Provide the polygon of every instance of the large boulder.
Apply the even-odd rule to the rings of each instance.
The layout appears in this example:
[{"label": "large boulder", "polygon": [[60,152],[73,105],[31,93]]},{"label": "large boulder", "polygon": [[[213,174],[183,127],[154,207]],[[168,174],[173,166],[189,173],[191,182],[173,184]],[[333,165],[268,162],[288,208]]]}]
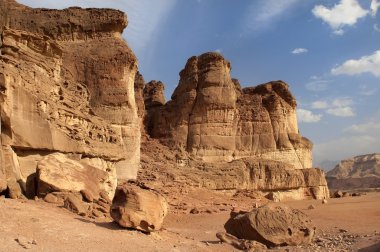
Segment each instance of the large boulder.
[{"label": "large boulder", "polygon": [[121,227],[136,229],[145,232],[150,232],[160,230],[162,226],[165,217],[168,211],[168,204],[165,198],[157,192],[149,189],[143,189],[135,185],[125,184],[117,188],[114,199],[113,198],[111,209],[111,216]]},{"label": "large boulder", "polygon": [[99,198],[99,196],[102,191],[106,191],[109,197],[113,197],[117,183],[116,178],[111,178],[107,172],[90,165],[79,162],[69,158],[65,155],[60,153],[56,153],[47,156],[38,163],[37,170],[37,192],[39,196],[44,196],[51,192],[73,192],[80,193],[84,191],[96,198]]},{"label": "large boulder", "polygon": [[285,246],[289,245],[293,246],[303,244],[309,244],[313,239],[315,235],[315,229],[312,225],[310,218],[302,212],[279,203],[270,203],[249,212],[232,213],[230,218],[224,226],[227,232],[235,236],[240,239],[252,240],[257,241],[266,245],[269,247],[280,246]]}]

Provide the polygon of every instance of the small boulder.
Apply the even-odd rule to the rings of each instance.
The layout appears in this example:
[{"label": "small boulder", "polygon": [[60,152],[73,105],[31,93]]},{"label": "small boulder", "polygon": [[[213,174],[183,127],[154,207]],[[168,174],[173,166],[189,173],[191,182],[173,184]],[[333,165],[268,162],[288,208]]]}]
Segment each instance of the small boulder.
[{"label": "small boulder", "polygon": [[289,245],[294,246],[304,244],[308,244],[312,242],[315,235],[315,229],[312,225],[309,217],[299,210],[293,209],[283,204],[275,203],[269,203],[250,212],[241,214],[234,213],[224,226],[227,232],[235,236],[240,239],[253,240],[264,244],[269,247],[281,246],[285,246]]},{"label": "small boulder", "polygon": [[356,193],[352,193],[353,198],[354,197],[358,197],[363,195],[362,194],[358,192],[354,192]]},{"label": "small boulder", "polygon": [[83,188],[80,192],[83,198],[86,202],[92,202],[94,201],[94,197],[92,193],[88,190],[84,189]]},{"label": "small boulder", "polygon": [[64,202],[64,207],[72,212],[76,213],[82,216],[86,216],[88,208],[82,200],[77,197],[73,195],[69,195]]},{"label": "small boulder", "polygon": [[329,202],[325,199],[323,199],[322,202],[322,204],[327,204]]},{"label": "small boulder", "polygon": [[19,183],[15,180],[11,180],[13,179],[7,181],[7,183],[9,196],[11,199],[15,199],[24,198],[21,187],[20,187]]},{"label": "small boulder", "polygon": [[267,251],[267,247],[265,245],[258,242],[249,240],[239,239],[232,235],[224,232],[217,232],[216,237],[222,242],[229,244],[234,247],[240,250],[249,251],[255,251],[259,252],[263,251]]},{"label": "small boulder", "polygon": [[311,204],[312,205],[309,205],[308,209],[311,210],[316,209],[315,205]]},{"label": "small boulder", "polygon": [[112,202],[111,211],[111,216],[119,225],[123,227],[136,229],[145,232],[150,232],[160,230],[164,219],[168,211],[168,204],[165,198],[156,191],[141,188],[135,185],[129,184],[121,185],[116,189],[115,196]]},{"label": "small boulder", "polygon": [[343,192],[342,198],[343,197],[347,197],[351,196],[350,193],[346,192]]},{"label": "small boulder", "polygon": [[196,208],[194,208],[190,210],[190,214],[198,214],[201,212]]},{"label": "small boulder", "polygon": [[339,190],[338,190],[334,193],[333,197],[334,195],[334,198],[339,198],[343,197],[343,192]]},{"label": "small boulder", "polygon": [[45,202],[54,204],[58,203],[58,198],[54,195],[52,193],[48,193],[44,198],[44,200]]}]

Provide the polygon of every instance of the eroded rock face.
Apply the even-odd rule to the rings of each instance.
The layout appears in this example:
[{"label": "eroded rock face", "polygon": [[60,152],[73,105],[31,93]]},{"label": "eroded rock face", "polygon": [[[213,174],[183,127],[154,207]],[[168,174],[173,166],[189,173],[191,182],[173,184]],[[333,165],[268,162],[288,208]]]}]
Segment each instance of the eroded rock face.
[{"label": "eroded rock face", "polygon": [[299,135],[296,116],[296,101],[290,92],[287,84],[281,81],[272,82],[255,87],[241,89],[238,81],[231,79],[230,72],[231,68],[230,63],[217,53],[207,53],[200,56],[190,58],[180,74],[180,81],[169,102],[156,111],[156,115],[153,119],[153,127],[149,132],[152,136],[164,140],[169,145],[187,150],[193,156],[208,162],[228,161],[250,156],[279,161],[292,165],[297,169],[308,168],[312,167],[311,150],[313,143]]},{"label": "eroded rock face", "polygon": [[235,236],[240,239],[252,240],[257,241],[266,245],[269,247],[281,246],[285,246],[289,245],[294,246],[311,243],[315,235],[315,229],[313,226],[309,217],[299,210],[293,209],[285,205],[276,203],[270,203],[247,213],[232,213],[230,218],[224,226],[227,232]]},{"label": "eroded rock face", "polygon": [[138,115],[141,120],[143,120],[145,113],[144,93],[145,81],[141,73],[139,72],[137,72],[135,78],[134,84],[135,98],[136,103],[138,111]]},{"label": "eroded rock face", "polygon": [[332,170],[326,174],[328,182],[330,187],[336,189],[346,189],[346,190],[358,188],[375,188],[380,187],[380,154],[376,153],[372,154],[364,155],[354,157],[349,159],[343,160]]},{"label": "eroded rock face", "polygon": [[127,24],[126,16],[122,12],[108,9],[91,9],[71,8],[63,10],[32,9],[19,4],[12,0],[0,1],[0,31],[1,35],[0,56],[1,146],[13,149],[18,159],[23,151],[22,158],[26,159],[25,149],[35,155],[27,161],[37,163],[41,158],[35,154],[45,155],[53,152],[74,153],[85,159],[97,159],[101,169],[117,172],[119,178],[127,179],[136,177],[140,154],[140,122],[138,118],[134,92],[134,83],[137,66],[136,58],[120,35]]},{"label": "eroded rock face", "polygon": [[135,185],[125,184],[117,188],[111,207],[111,217],[121,226],[127,228],[131,228],[143,231],[144,232],[150,232],[160,230],[162,226],[165,217],[168,212],[168,204],[164,197],[154,191],[146,189],[143,189]]},{"label": "eroded rock face", "polygon": [[262,191],[274,196],[270,199],[276,201],[298,200],[309,199],[323,199],[329,197],[329,192],[323,171],[319,169],[297,169],[282,162],[251,158],[246,158],[226,163],[197,163],[193,162],[188,166],[181,167],[177,173],[179,173],[178,177],[186,177],[186,182],[197,187],[201,187],[213,190],[239,190]]},{"label": "eroded rock face", "polygon": [[157,81],[153,80],[153,81],[148,82],[144,87],[143,93],[145,106],[148,110],[151,108],[161,106],[165,104],[164,89],[164,85],[161,81]]}]

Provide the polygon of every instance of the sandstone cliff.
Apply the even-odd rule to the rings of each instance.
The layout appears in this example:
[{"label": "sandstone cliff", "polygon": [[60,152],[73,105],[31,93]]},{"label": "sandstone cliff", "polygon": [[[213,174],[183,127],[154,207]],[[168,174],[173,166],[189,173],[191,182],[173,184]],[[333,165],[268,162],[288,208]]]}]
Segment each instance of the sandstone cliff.
[{"label": "sandstone cliff", "polygon": [[[112,187],[116,187],[116,173],[119,178],[135,178],[140,159],[140,128],[134,94],[134,82],[137,69],[137,60],[133,53],[122,38],[121,33],[127,25],[126,17],[123,12],[107,9],[83,9],[75,7],[63,10],[32,9],[19,4],[12,0],[1,0],[0,5],[0,95],[1,117],[1,159],[0,180],[3,173],[7,174],[7,180],[15,180],[24,185],[34,176],[38,162],[45,156],[55,152],[70,154],[70,157],[97,167],[108,172],[114,179]],[[4,186],[0,182],[0,190]]]},{"label": "sandstone cliff", "polygon": [[332,170],[326,174],[329,186],[330,187],[336,189],[351,189],[376,188],[380,187],[380,154],[376,153],[372,154],[364,155],[354,157],[349,159],[343,160]]},{"label": "sandstone cliff", "polygon": [[[231,64],[218,53],[206,53],[197,57],[192,57],[188,60],[184,69],[180,72],[180,81],[170,100],[166,103],[158,99],[164,87],[146,88],[157,92],[148,92],[145,99],[147,109],[145,123],[148,134],[161,142],[164,146],[153,141],[143,142],[142,170],[139,179],[146,179],[148,183],[154,181],[163,174],[167,177],[191,186],[219,190],[257,190],[272,193],[278,200],[289,199],[326,198],[329,194],[324,172],[318,169],[312,169],[311,142],[299,134],[296,115],[296,100],[290,92],[287,84],[281,80],[242,89],[238,80],[230,78]],[[163,162],[165,166],[157,173],[157,165]],[[177,168],[170,165],[172,158],[177,164]],[[154,163],[156,167],[152,167],[150,163]]]},{"label": "sandstone cliff", "polygon": [[281,81],[272,82],[254,87],[241,89],[239,82],[231,79],[230,72],[231,68],[230,63],[217,53],[207,53],[200,56],[190,58],[181,72],[179,84],[172,95],[172,99],[159,109],[149,112],[152,122],[152,128],[148,131],[153,137],[161,139],[168,145],[186,150],[192,157],[199,158],[207,162],[230,161],[246,157],[258,157],[288,163],[298,169],[313,167],[311,155],[312,143],[299,134],[296,116],[296,101],[290,92],[287,84]]}]

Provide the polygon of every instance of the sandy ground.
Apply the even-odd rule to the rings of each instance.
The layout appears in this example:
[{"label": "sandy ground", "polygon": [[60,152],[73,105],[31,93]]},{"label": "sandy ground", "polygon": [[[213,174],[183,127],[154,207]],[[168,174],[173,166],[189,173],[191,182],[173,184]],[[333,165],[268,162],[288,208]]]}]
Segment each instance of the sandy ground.
[{"label": "sandy ground", "polygon": [[[216,213],[191,214],[187,213],[170,213],[167,217],[162,231],[149,235],[136,231],[127,230],[119,228],[117,224],[107,221],[95,221],[75,215],[60,207],[37,200],[13,200],[0,198],[0,251],[22,251],[26,250],[15,240],[19,239],[31,251],[237,251],[229,245],[220,243],[215,236],[216,232],[223,231],[223,225],[229,217],[229,211],[223,211]],[[380,235],[376,235],[375,232],[380,232],[380,193],[370,193],[360,197],[352,197],[337,199],[329,199],[328,204],[322,205],[320,201],[313,200],[286,202],[291,206],[302,210],[310,216],[317,229],[317,236],[321,235],[334,237],[344,230],[357,237],[348,251],[380,251]],[[313,251],[309,248],[294,248],[289,251]],[[344,250],[319,248],[315,251],[346,251]],[[312,203],[316,208],[311,210],[307,209]],[[245,202],[241,201],[237,204],[243,208]]]}]

